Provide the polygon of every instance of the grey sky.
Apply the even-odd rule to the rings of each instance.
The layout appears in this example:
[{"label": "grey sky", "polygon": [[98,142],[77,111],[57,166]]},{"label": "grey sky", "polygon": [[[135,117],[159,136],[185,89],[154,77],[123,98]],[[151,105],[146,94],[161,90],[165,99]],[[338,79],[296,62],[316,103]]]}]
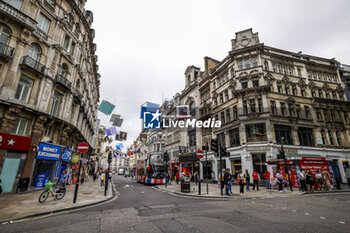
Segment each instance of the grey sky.
[{"label": "grey sky", "polygon": [[[207,56],[220,60],[226,56],[231,47],[231,41],[235,36],[235,32],[249,28],[253,28],[253,32],[259,32],[260,42],[270,46],[296,52],[301,51],[307,54],[329,58],[335,58],[342,63],[350,64],[350,13],[350,1],[330,0],[296,1],[266,0],[262,1],[204,0],[88,0],[86,8],[94,12],[94,20],[93,27],[96,31],[96,38],[99,69],[101,76],[101,98],[116,103],[116,113],[121,114],[125,119],[122,129],[129,133],[127,144],[131,144],[141,130],[141,122],[139,118],[140,105],[147,101],[161,103],[163,92],[165,98],[171,98],[176,92],[180,92],[184,86],[184,71],[188,65],[198,65],[203,68],[203,58]],[[109,117],[99,114],[102,123],[108,126]]]}]

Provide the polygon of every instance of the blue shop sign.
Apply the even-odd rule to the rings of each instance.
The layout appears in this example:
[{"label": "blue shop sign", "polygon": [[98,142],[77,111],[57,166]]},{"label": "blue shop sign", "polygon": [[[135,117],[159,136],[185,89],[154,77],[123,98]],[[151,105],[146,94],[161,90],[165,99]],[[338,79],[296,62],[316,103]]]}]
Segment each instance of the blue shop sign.
[{"label": "blue shop sign", "polygon": [[61,163],[61,161],[58,161],[57,164],[55,173],[55,177],[59,177],[60,173]]},{"label": "blue shop sign", "polygon": [[61,152],[61,147],[57,145],[52,144],[40,143],[38,149],[37,155],[36,157],[37,159],[54,160],[59,160]]},{"label": "blue shop sign", "polygon": [[62,159],[62,161],[66,162],[70,162],[71,160],[72,153],[73,151],[67,148],[66,148],[63,153],[61,157]]}]

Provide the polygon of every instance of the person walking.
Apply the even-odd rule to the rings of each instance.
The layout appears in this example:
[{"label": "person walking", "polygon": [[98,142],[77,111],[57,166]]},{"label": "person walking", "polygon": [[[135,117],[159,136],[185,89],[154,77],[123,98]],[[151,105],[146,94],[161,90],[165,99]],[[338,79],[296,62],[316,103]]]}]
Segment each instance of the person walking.
[{"label": "person walking", "polygon": [[104,184],[104,180],[105,174],[103,173],[101,173],[100,178],[101,182],[101,186],[105,185]]},{"label": "person walking", "polygon": [[304,170],[300,168],[300,169],[297,173],[297,178],[299,179],[300,185],[300,191],[305,192],[307,191],[306,182],[306,175]]},{"label": "person walking", "polygon": [[250,175],[247,169],[246,168],[244,176],[246,183],[246,191],[250,191],[250,187],[249,189],[250,183]]},{"label": "person walking", "polygon": [[60,180],[60,184],[64,185],[62,186],[65,187],[66,183],[67,185],[68,177],[65,170],[62,172],[62,174]]},{"label": "person walking", "polygon": [[166,180],[165,187],[167,187],[169,180],[169,174],[167,171],[165,175]]},{"label": "person walking", "polygon": [[271,184],[270,177],[270,173],[267,169],[265,172],[266,187],[268,189],[272,189]]},{"label": "person walking", "polygon": [[177,185],[179,182],[179,172],[177,170],[175,178],[176,180]]},{"label": "person walking", "polygon": [[97,176],[96,178],[97,174],[95,172],[93,175],[93,180],[95,183]]},{"label": "person walking", "polygon": [[199,180],[199,175],[197,171],[195,171],[194,176],[195,185],[197,185],[197,184]]},{"label": "person walking", "polygon": [[223,177],[225,188],[225,194],[226,196],[230,196],[229,191],[229,175],[228,171],[229,173],[228,169],[226,169],[224,174]]},{"label": "person walking", "polygon": [[254,191],[256,186],[257,187],[257,191],[259,191],[259,178],[260,180],[258,172],[256,172],[255,168],[252,174],[253,178],[253,189]]},{"label": "person walking", "polygon": [[81,176],[81,184],[83,184],[85,180],[85,172],[83,169]]},{"label": "person walking", "polygon": [[230,168],[227,168],[228,178],[228,190],[231,195],[233,194],[232,189],[232,181],[233,177],[230,171]]},{"label": "person walking", "polygon": [[240,185],[240,194],[241,196],[245,196],[244,191],[244,178],[245,178],[243,173],[242,170],[239,170],[237,176],[237,184]]},{"label": "person walking", "polygon": [[324,189],[326,189],[328,192],[330,188],[330,181],[331,177],[330,173],[326,170],[324,169],[326,168],[322,168],[321,170],[322,176],[323,185]]},{"label": "person walking", "polygon": [[222,173],[221,175],[220,173],[221,177],[219,177],[220,187],[222,191],[225,187],[225,178],[226,170],[224,169],[222,169]]},{"label": "person walking", "polygon": [[316,176],[317,186],[317,190],[320,191],[323,189],[322,184],[322,175],[320,171],[318,169],[316,172],[315,178]]},{"label": "person walking", "polygon": [[308,191],[311,192],[311,191],[314,192],[315,180],[310,170],[308,169],[306,173],[306,183],[308,186]]},{"label": "person walking", "polygon": [[283,180],[283,176],[280,171],[281,170],[277,170],[276,175],[276,181],[278,184],[280,194],[281,193],[282,193]]}]

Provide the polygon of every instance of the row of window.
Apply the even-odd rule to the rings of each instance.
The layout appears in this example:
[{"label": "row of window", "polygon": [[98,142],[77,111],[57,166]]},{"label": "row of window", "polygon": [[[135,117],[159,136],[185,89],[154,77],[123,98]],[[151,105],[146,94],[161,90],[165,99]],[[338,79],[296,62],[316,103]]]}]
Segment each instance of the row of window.
[{"label": "row of window", "polygon": [[237,120],[238,118],[238,113],[237,106],[235,106],[232,108],[232,112],[231,113],[231,108],[229,108],[223,111],[215,116],[215,119],[220,120],[222,124],[229,122],[233,120]]},{"label": "row of window", "polygon": [[258,59],[257,57],[253,57],[251,58],[237,61],[237,70],[247,69],[249,68],[258,66]]},{"label": "row of window", "polygon": [[[295,68],[292,66],[291,65],[277,62],[272,62],[272,70],[273,72],[288,75],[295,75]],[[264,70],[266,71],[270,71],[269,63],[268,61],[264,61]],[[302,77],[301,69],[299,68],[297,68],[297,75],[300,77]]]},{"label": "row of window", "polygon": [[307,119],[311,118],[310,110],[309,106],[305,105],[304,106],[304,110],[302,113],[302,107],[298,104],[289,103],[281,102],[280,103],[279,111],[277,111],[276,101],[270,101],[270,110],[272,115],[292,116],[295,116],[299,118],[307,118]]},{"label": "row of window", "polygon": [[[247,142],[267,141],[266,130],[265,123],[259,123],[257,124],[250,124],[245,126],[246,135],[247,139]],[[292,134],[291,126],[279,125],[274,125],[275,136],[277,144],[281,144],[283,138],[283,144],[290,145],[294,145]],[[315,144],[313,132],[313,128],[298,127],[297,132],[300,146],[314,146]],[[228,131],[229,135],[230,147],[239,146],[240,144],[239,128]],[[335,132],[338,143],[338,145],[342,145],[341,140],[340,131]],[[221,140],[224,147],[226,147],[225,140]]]},{"label": "row of window", "polygon": [[326,108],[322,109],[320,108],[316,108],[316,114],[317,120],[330,121],[342,121],[349,122],[349,117],[347,112],[345,111],[339,111],[331,109]]},{"label": "row of window", "polygon": [[311,70],[307,70],[308,78],[311,79],[323,81],[334,82],[338,82],[338,80],[337,75],[329,73],[327,73]]}]

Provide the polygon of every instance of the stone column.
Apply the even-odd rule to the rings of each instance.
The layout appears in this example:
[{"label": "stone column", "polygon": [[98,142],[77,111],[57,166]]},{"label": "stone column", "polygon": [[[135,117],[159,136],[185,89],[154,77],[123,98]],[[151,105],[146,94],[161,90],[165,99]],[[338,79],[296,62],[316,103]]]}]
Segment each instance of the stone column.
[{"label": "stone column", "polygon": [[291,129],[292,133],[293,143],[295,145],[300,145],[299,139],[298,136],[298,127],[294,126],[293,125]]},{"label": "stone column", "polygon": [[[38,116],[40,117],[37,117],[34,123],[32,131],[32,145],[33,145],[37,146],[39,143],[43,133],[44,133],[45,129],[44,125],[47,120],[47,117],[43,116]],[[35,158],[36,152],[30,151],[29,151],[26,158],[24,169],[22,174],[22,178],[33,178],[31,177],[32,173],[33,168],[34,170]]]}]

